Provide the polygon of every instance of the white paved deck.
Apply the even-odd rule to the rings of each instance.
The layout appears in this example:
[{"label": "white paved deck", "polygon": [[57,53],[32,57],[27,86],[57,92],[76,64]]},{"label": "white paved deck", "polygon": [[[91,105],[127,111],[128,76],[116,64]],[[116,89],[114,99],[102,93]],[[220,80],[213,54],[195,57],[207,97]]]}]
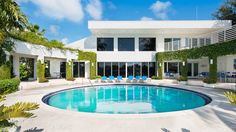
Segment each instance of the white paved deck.
[{"label": "white paved deck", "polygon": [[[22,90],[7,96],[7,100],[3,103],[9,105],[19,101],[32,102],[36,102],[40,104],[40,109],[33,111],[37,117],[28,119],[18,119],[19,131],[31,130],[39,132],[41,131],[50,132],[120,132],[170,132],[204,132],[231,132],[236,131],[236,105],[229,104],[223,94],[223,90],[221,89],[205,88],[197,86],[187,86],[170,83],[173,81],[167,80],[165,81],[152,81],[152,84],[171,86],[184,88],[204,93],[210,96],[213,100],[211,103],[203,107],[197,108],[192,110],[188,110],[176,112],[172,112],[152,114],[140,114],[142,115],[135,114],[123,115],[103,114],[99,114],[83,113],[58,109],[44,104],[41,100],[43,96],[51,92],[63,89],[81,86],[81,82],[76,82],[80,84],[71,83],[65,85],[57,86],[48,86],[30,89],[29,85],[34,85],[29,83],[28,88]],[[87,85],[86,80],[82,85]]]}]

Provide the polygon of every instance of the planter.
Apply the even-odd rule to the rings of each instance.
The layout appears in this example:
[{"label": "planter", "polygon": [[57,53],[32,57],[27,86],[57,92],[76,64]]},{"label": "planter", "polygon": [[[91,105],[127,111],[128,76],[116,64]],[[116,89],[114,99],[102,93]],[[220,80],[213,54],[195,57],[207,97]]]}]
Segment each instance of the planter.
[{"label": "planter", "polygon": [[185,85],[187,85],[187,81],[178,81],[178,84]]},{"label": "planter", "polygon": [[211,84],[203,83],[203,87],[210,88],[215,88],[216,86],[216,84]]}]

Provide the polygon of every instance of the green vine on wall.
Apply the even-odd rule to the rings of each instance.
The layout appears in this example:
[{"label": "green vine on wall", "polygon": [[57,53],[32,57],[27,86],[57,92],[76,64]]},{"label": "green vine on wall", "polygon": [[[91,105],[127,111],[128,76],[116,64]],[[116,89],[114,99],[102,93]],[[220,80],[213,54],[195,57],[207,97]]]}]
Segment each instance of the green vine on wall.
[{"label": "green vine on wall", "polygon": [[[211,81],[211,83],[215,83],[217,80],[217,57],[221,56],[230,55],[236,54],[236,40],[232,40],[234,41],[231,41],[220,43],[215,44],[202,47],[189,49],[174,51],[164,52],[160,52],[156,54],[156,61],[158,62],[157,64],[163,63],[164,61],[173,60],[178,60],[185,61],[185,67],[183,67],[180,69],[183,75],[181,76],[186,76],[187,78],[187,72],[188,70],[186,64],[187,66],[187,59],[198,59],[202,57],[208,57],[210,62],[211,58],[213,60],[213,64],[210,64],[209,69],[209,78]],[[162,74],[163,70],[162,69],[163,65],[161,65],[161,67],[158,65],[158,74],[162,79]]]},{"label": "green vine on wall", "polygon": [[97,60],[97,56],[95,52],[88,52],[80,51],[79,49],[78,54],[79,54],[78,56],[78,60],[81,61],[90,61],[90,79],[95,79],[96,77],[96,70]]},{"label": "green vine on wall", "polygon": [[41,60],[38,60],[37,63],[37,78],[39,83],[48,82],[48,81],[45,77],[45,66],[44,62],[41,62]]},{"label": "green vine on wall", "polygon": [[72,61],[68,61],[66,64],[66,80],[69,81],[74,81],[73,74],[73,69],[72,71],[73,67],[72,69],[73,65],[72,66],[73,62]]}]

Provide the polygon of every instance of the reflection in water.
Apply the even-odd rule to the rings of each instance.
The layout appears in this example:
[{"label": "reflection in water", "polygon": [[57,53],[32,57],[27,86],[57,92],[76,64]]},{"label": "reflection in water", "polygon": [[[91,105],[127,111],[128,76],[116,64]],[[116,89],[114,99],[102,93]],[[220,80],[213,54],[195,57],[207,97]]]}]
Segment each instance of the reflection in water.
[{"label": "reflection in water", "polygon": [[152,86],[125,85],[113,85],[109,86],[98,86],[95,88],[83,88],[70,90],[62,92],[50,97],[49,101],[49,105],[63,109],[85,112],[110,113],[153,113],[173,111],[188,109],[195,108],[200,106],[205,105],[206,101],[200,96],[195,93],[187,91],[176,89],[160,87]]}]

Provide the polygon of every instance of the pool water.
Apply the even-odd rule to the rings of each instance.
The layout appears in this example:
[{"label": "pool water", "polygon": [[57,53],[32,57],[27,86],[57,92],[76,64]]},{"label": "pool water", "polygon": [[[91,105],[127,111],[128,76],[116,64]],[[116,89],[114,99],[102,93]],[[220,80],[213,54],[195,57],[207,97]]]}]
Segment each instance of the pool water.
[{"label": "pool water", "polygon": [[48,105],[62,109],[77,111],[82,112],[100,113],[119,114],[134,114],[155,113],[175,111],[191,109],[206,105],[209,101],[206,96],[198,93],[181,89],[172,88],[166,87],[155,86],[143,85],[107,85],[105,86],[100,86],[80,88],[71,89],[63,91],[57,92],[48,96],[43,99]]}]

